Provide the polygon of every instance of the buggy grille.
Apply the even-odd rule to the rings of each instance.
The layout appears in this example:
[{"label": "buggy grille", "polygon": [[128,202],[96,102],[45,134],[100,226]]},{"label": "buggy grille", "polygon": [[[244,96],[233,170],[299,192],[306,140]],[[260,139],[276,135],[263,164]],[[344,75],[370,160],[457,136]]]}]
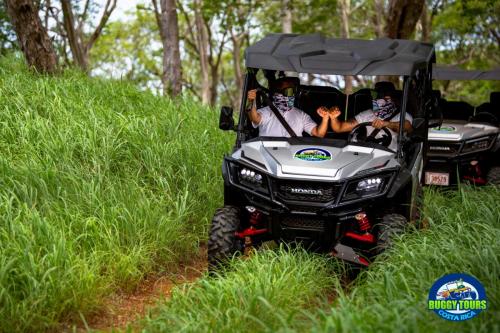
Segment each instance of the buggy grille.
[{"label": "buggy grille", "polygon": [[432,156],[436,155],[437,156],[453,156],[459,154],[461,146],[461,143],[448,143],[436,141],[431,141],[429,142],[428,151],[428,155]]},{"label": "buggy grille", "polygon": [[316,202],[321,202],[323,203],[333,201],[335,200],[341,189],[341,185],[328,183],[314,182],[291,181],[287,180],[277,180],[276,182],[275,189],[277,196],[285,200],[299,201]]},{"label": "buggy grille", "polygon": [[325,228],[325,222],[321,219],[305,217],[297,216],[286,216],[282,218],[281,223],[282,228],[300,229],[307,230],[323,231]]}]

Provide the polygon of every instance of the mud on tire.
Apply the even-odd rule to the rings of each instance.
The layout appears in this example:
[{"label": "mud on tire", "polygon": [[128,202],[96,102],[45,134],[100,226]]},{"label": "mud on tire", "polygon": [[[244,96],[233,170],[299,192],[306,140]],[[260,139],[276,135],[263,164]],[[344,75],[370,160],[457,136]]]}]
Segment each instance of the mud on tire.
[{"label": "mud on tire", "polygon": [[391,247],[395,237],[404,233],[408,223],[405,217],[399,214],[388,214],[383,216],[382,221],[378,225],[377,243],[376,250],[377,253],[380,253]]},{"label": "mud on tire", "polygon": [[493,185],[500,185],[500,166],[493,166],[488,172],[486,177],[487,179],[488,184]]},{"label": "mud on tire", "polygon": [[235,234],[238,230],[240,226],[240,212],[238,208],[233,206],[224,206],[216,211],[211,224],[208,242],[208,266],[211,271],[216,270],[218,266],[222,265],[236,253],[242,251],[243,243],[241,240],[236,238]]}]

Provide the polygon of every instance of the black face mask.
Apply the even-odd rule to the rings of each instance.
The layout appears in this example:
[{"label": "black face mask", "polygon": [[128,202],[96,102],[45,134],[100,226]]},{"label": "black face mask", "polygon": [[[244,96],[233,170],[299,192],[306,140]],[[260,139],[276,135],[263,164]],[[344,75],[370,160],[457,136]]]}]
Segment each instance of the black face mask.
[{"label": "black face mask", "polygon": [[289,97],[278,93],[277,95],[276,92],[273,96],[273,103],[276,107],[279,110],[283,112],[289,111],[294,105],[295,98],[293,95]]}]

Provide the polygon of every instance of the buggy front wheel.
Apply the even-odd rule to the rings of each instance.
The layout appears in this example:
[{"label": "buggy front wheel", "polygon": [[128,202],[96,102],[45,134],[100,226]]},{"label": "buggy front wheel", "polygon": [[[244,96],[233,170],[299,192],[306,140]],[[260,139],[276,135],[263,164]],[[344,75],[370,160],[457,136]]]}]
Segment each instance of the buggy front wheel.
[{"label": "buggy front wheel", "polygon": [[208,247],[208,262],[209,270],[212,271],[216,270],[218,266],[225,264],[234,255],[242,252],[243,248],[243,241],[235,236],[240,226],[240,209],[234,206],[225,206],[218,209],[214,215],[209,232]]}]

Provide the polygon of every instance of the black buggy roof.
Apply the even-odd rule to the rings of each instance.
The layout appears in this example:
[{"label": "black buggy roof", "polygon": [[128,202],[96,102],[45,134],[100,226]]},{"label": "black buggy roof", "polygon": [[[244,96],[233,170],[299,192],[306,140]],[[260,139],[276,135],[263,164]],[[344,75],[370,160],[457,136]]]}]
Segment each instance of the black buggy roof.
[{"label": "black buggy roof", "polygon": [[245,67],[271,70],[290,71],[302,73],[349,75],[412,75],[419,69],[426,68],[429,62],[434,62],[434,48],[432,44],[406,40],[384,38],[373,40],[326,38],[319,34],[300,35],[296,34],[271,34],[245,49]]},{"label": "black buggy roof", "polygon": [[435,80],[500,80],[500,69],[496,69],[488,71],[478,70],[465,70],[458,67],[452,66],[448,66],[438,65],[434,64],[433,68],[432,77]]}]

